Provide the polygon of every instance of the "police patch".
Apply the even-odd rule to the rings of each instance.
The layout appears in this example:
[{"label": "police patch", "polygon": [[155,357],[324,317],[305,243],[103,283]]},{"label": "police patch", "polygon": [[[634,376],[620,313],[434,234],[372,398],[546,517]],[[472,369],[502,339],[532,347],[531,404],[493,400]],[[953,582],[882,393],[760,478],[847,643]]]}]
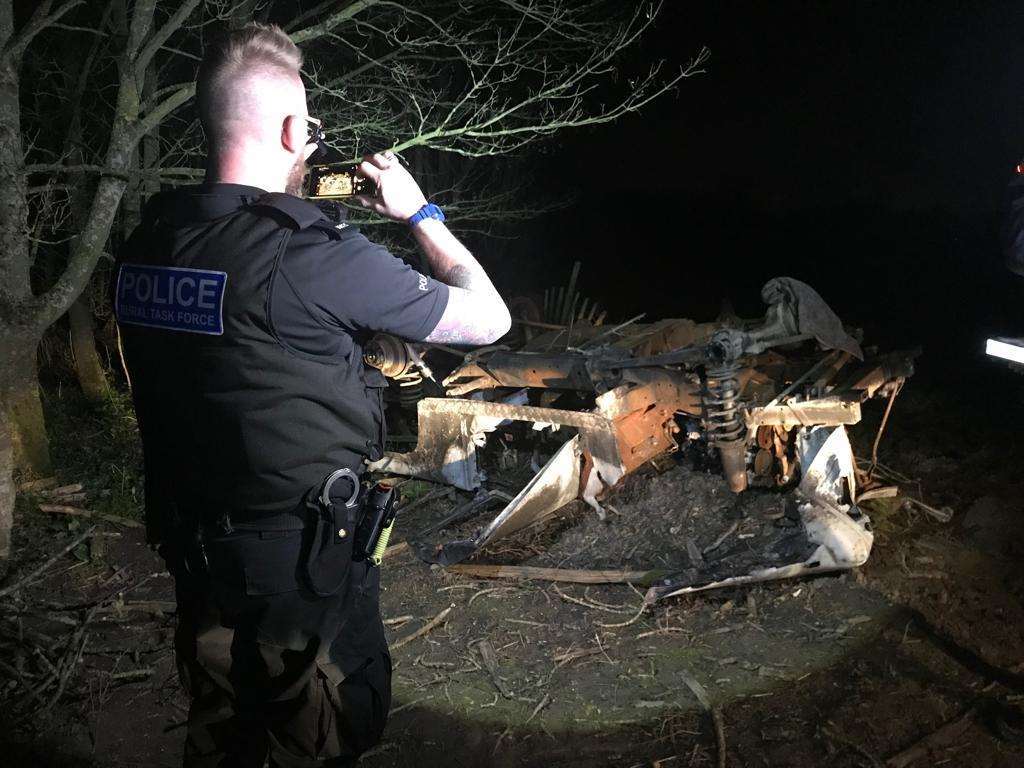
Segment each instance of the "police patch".
[{"label": "police patch", "polygon": [[117,322],[172,330],[213,335],[223,335],[223,301],[227,276],[226,272],[170,267],[155,267],[123,263],[118,274],[115,303]]}]

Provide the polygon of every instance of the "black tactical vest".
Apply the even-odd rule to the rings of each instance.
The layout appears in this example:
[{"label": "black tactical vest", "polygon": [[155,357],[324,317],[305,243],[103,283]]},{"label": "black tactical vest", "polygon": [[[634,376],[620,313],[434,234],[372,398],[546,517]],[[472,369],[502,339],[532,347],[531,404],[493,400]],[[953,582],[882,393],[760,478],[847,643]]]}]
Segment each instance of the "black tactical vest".
[{"label": "black tactical vest", "polygon": [[194,191],[158,194],[147,207],[143,223],[132,235],[119,262],[114,297],[146,458],[148,515],[152,518],[171,503],[179,510],[210,521],[226,512],[262,515],[292,508],[332,470],[345,466],[359,473],[365,458],[380,458],[384,437],[381,390],[385,383],[377,370],[363,368],[361,345],[355,341],[345,357],[318,357],[288,347],[275,332],[269,307],[280,260],[288,258],[288,241],[299,233],[337,240],[344,236],[314,205],[291,196],[268,194],[256,200],[240,199],[238,208],[217,217],[197,204]]}]

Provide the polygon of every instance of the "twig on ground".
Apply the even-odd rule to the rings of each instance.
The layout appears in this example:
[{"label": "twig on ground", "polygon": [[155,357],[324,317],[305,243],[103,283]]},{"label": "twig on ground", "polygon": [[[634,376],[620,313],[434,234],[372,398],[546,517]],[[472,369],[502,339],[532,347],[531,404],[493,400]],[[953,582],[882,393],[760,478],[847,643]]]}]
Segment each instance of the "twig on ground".
[{"label": "twig on ground", "polygon": [[40,511],[71,516],[90,518],[101,520],[126,527],[137,528],[145,527],[143,523],[139,521],[123,517],[78,508],[65,505],[51,504],[40,504],[38,507]]},{"label": "twig on ground", "polygon": [[921,758],[926,756],[934,750],[948,747],[968,729],[974,720],[976,709],[972,707],[966,711],[958,718],[945,724],[907,749],[889,758],[885,764],[886,768],[905,768]]},{"label": "twig on ground", "polygon": [[471,596],[467,604],[467,608],[472,605],[477,598],[490,594],[504,592],[514,591],[515,587],[494,587],[481,590]]},{"label": "twig on ground", "polygon": [[920,500],[906,494],[905,500],[911,504],[915,505],[940,522],[947,523],[953,518],[953,510],[948,507],[938,508],[933,507]]},{"label": "twig on ground", "polygon": [[556,670],[569,663],[578,659],[600,654],[604,653],[604,649],[600,647],[589,649],[572,649],[556,655],[551,659],[556,663],[555,670]]},{"label": "twig on ground", "polygon": [[394,651],[428,633],[444,622],[447,617],[455,607],[454,602],[439,613],[432,619],[419,629],[407,636],[398,640],[390,646],[390,650]]},{"label": "twig on ground", "polygon": [[855,752],[870,762],[873,768],[882,768],[882,765],[877,758],[861,746],[839,734],[827,728],[822,728],[822,733],[835,743],[845,747]]},{"label": "twig on ground", "polygon": [[128,670],[108,675],[111,681],[118,681],[141,682],[154,674],[153,668],[138,668],[140,669]]},{"label": "twig on ground", "polygon": [[59,480],[55,477],[47,477],[19,484],[18,491],[24,493],[34,492],[57,486]]},{"label": "twig on ground", "polygon": [[483,665],[495,686],[501,695],[508,699],[514,698],[514,694],[508,687],[500,676],[498,669],[498,665],[494,649],[490,642],[486,638],[480,640],[476,643],[476,647],[481,659]]},{"label": "twig on ground", "polygon": [[625,612],[621,609],[608,607],[569,595],[561,591],[556,584],[553,590],[566,602],[572,603],[590,609],[598,610],[615,614],[621,614]]},{"label": "twig on ground", "polygon": [[633,617],[623,622],[615,623],[611,623],[595,622],[596,625],[605,628],[620,628],[632,625],[634,623],[639,620],[647,607],[647,604],[642,602],[638,611]]},{"label": "twig on ground", "polygon": [[403,541],[386,548],[383,554],[383,559],[388,559],[396,556],[410,550],[408,542]]},{"label": "twig on ground", "polygon": [[105,605],[97,606],[97,612],[121,614],[133,611],[149,613],[158,616],[177,613],[177,605],[176,601],[152,600],[137,601],[125,602],[120,601]]},{"label": "twig on ground", "polygon": [[538,713],[546,707],[552,701],[550,694],[546,694],[536,706],[529,717],[524,723],[524,725],[528,724],[536,717]]},{"label": "twig on ground", "polygon": [[410,708],[418,704],[431,699],[433,697],[425,696],[408,702],[397,707],[391,709],[388,714],[390,717],[400,712]]},{"label": "twig on ground", "polygon": [[12,584],[0,590],[0,599],[10,594],[17,591],[41,574],[57,562],[65,555],[74,549],[87,539],[95,530],[97,526],[93,525],[83,532],[57,553],[28,574]]},{"label": "twig on ground", "polygon": [[450,493],[451,489],[447,486],[443,486],[432,490],[414,499],[407,504],[398,508],[398,514],[403,517],[418,507],[423,505],[430,501]]},{"label": "twig on ground", "polygon": [[382,621],[385,626],[393,626],[408,623],[406,622],[410,621],[415,617],[411,614],[407,614],[396,617],[383,619]]},{"label": "twig on ground", "polygon": [[739,526],[739,520],[733,522],[731,526],[708,546],[703,549],[702,554],[705,556],[717,549],[723,542],[737,530]]},{"label": "twig on ground", "polygon": [[449,566],[445,569],[449,572],[485,578],[503,578],[587,584],[604,584],[633,583],[645,585],[654,581],[662,575],[657,571],[595,570],[585,570],[503,565],[469,565],[464,564]]},{"label": "twig on ground", "polygon": [[47,497],[66,497],[70,495],[77,495],[81,493],[84,487],[81,483],[76,483],[40,491],[40,495]]},{"label": "twig on ground", "polygon": [[727,756],[724,723],[720,710],[713,705],[706,690],[693,676],[690,672],[684,669],[679,672],[684,682],[698,700],[702,707],[711,714],[715,730],[717,745],[717,768],[726,768],[727,762]]},{"label": "twig on ground", "polygon": [[90,616],[87,616],[80,627],[72,637],[68,644],[68,649],[63,658],[60,666],[61,670],[57,688],[54,694],[38,714],[46,714],[54,707],[63,694],[71,675],[81,658],[88,640],[88,635],[85,630],[88,625]]}]

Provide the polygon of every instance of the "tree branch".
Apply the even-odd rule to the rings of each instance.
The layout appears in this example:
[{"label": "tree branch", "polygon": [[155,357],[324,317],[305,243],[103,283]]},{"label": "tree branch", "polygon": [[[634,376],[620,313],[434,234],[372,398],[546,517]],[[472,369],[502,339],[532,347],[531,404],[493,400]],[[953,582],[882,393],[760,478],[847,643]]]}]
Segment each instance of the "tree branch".
[{"label": "tree branch", "polygon": [[52,25],[74,8],[83,4],[86,0],[68,0],[50,14],[49,10],[53,5],[53,0],[42,0],[23,29],[13,37],[3,51],[4,56],[15,62],[19,62],[28,46],[37,35],[48,27]]},{"label": "tree branch", "polygon": [[153,34],[149,41],[139,54],[135,61],[136,76],[141,80],[154,55],[181,26],[202,0],[184,0],[178,9],[159,30]]},{"label": "tree branch", "polygon": [[292,33],[290,37],[297,44],[311,41],[327,34],[339,26],[351,20],[363,11],[377,4],[381,0],[354,0],[348,6],[333,14],[323,21]]},{"label": "tree branch", "polygon": [[157,0],[136,0],[133,9],[128,34],[128,40],[124,52],[125,60],[130,62],[136,59],[152,24]]},{"label": "tree branch", "polygon": [[175,110],[185,104],[192,99],[196,91],[196,83],[189,83],[182,86],[151,109],[147,113],[134,127],[129,141],[133,146]]}]

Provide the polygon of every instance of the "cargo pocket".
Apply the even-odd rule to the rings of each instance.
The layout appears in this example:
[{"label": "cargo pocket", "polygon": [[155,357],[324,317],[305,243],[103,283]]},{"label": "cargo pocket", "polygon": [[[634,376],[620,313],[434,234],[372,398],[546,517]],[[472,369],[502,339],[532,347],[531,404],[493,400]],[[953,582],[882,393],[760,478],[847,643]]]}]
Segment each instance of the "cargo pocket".
[{"label": "cargo pocket", "polygon": [[302,530],[283,531],[240,531],[212,540],[208,545],[211,573],[217,580],[244,590],[246,595],[255,597],[274,595],[294,591],[300,588],[300,567],[302,551]]},{"label": "cargo pocket", "polygon": [[356,753],[365,752],[379,742],[387,722],[391,701],[391,681],[392,671],[391,658],[387,651],[381,651],[366,660],[362,666],[346,676],[337,689],[342,709],[339,725],[341,739]]}]

